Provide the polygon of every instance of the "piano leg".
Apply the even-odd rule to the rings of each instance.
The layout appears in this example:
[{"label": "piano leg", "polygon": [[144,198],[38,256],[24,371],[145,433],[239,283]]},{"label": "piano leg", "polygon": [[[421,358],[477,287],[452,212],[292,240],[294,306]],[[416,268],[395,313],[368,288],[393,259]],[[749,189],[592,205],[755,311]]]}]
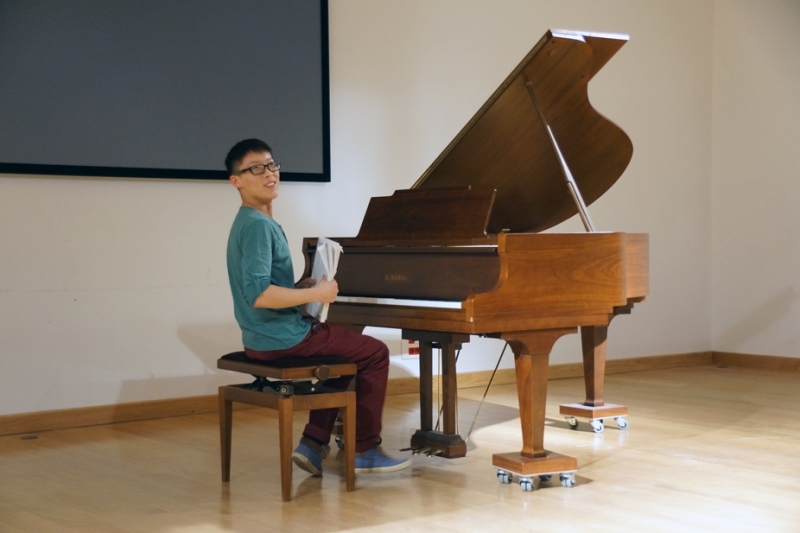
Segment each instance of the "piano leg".
[{"label": "piano leg", "polygon": [[[415,450],[425,450],[425,453],[450,458],[462,457],[466,455],[466,444],[456,429],[457,381],[455,355],[461,344],[469,341],[469,335],[403,330],[402,338],[418,340],[420,349],[420,429],[411,437],[411,447]],[[433,426],[433,403],[432,356],[434,348],[440,348],[442,353],[441,377],[442,383],[442,402],[443,420],[442,431],[434,431]]]},{"label": "piano leg", "polygon": [[[456,362],[456,345],[450,343],[441,345],[442,361],[441,373],[442,391],[443,415],[443,433],[452,435],[457,433],[457,422],[456,418],[457,406],[457,385]],[[458,349],[462,346],[458,345]]]},{"label": "piano leg", "polygon": [[419,342],[420,385],[420,430],[424,432],[428,432],[433,430],[432,415],[433,406],[432,401],[432,354],[433,350],[432,343],[428,342]]},{"label": "piano leg", "polygon": [[570,420],[570,424],[573,428],[577,428],[577,422],[575,418],[586,418],[592,420],[592,426],[596,432],[602,431],[604,426],[602,422],[603,418],[615,418],[621,430],[628,426],[625,418],[629,412],[626,406],[614,404],[606,404],[603,398],[606,355],[607,334],[608,326],[585,326],[580,328],[582,345],[586,399],[584,403],[564,404],[560,406],[559,412]]},{"label": "piano leg", "polygon": [[546,450],[543,443],[547,388],[549,355],[555,341],[563,335],[577,332],[573,328],[501,334],[502,338],[508,341],[515,355],[515,365],[523,443],[523,449],[518,453],[493,454],[492,464],[499,469],[525,477],[537,475],[564,474],[577,471],[577,459]]}]

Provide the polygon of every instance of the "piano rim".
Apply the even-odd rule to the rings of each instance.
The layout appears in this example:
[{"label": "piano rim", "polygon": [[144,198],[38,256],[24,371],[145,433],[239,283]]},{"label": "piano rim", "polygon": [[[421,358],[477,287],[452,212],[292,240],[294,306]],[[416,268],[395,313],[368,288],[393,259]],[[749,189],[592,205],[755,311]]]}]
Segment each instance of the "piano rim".
[{"label": "piano rim", "polygon": [[607,326],[613,316],[613,309],[603,312],[570,315],[557,317],[521,317],[518,313],[496,314],[489,317],[481,317],[468,321],[465,308],[433,308],[429,307],[351,302],[335,302],[330,306],[327,322],[335,324],[348,324],[363,326],[461,333],[489,336],[505,332],[576,328],[583,326]]}]

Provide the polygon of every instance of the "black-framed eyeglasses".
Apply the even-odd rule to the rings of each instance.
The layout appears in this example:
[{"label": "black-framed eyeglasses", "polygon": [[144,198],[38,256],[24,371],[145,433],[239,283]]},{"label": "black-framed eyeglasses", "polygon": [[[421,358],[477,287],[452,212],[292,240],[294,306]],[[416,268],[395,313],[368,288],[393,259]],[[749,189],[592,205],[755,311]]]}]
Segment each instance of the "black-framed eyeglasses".
[{"label": "black-framed eyeglasses", "polygon": [[242,174],[249,171],[254,175],[262,175],[268,170],[271,172],[275,172],[279,170],[281,166],[280,163],[274,162],[270,162],[266,164],[262,164],[254,165],[250,167],[240,170],[238,174]]}]

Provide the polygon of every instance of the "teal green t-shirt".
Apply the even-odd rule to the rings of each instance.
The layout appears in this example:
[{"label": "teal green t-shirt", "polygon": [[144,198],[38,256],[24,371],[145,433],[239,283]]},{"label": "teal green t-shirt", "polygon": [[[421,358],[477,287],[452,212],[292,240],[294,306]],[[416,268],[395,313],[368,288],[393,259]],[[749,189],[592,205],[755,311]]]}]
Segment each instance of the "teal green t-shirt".
[{"label": "teal green t-shirt", "polygon": [[254,209],[242,206],[237,213],[230,232],[227,248],[227,265],[234,306],[234,315],[242,331],[242,340],[245,347],[260,351],[269,351],[291,348],[303,340],[310,330],[310,322],[303,318],[300,306],[278,309],[254,308],[254,302],[271,284],[294,289],[294,274],[289,246],[281,226],[271,218]]}]

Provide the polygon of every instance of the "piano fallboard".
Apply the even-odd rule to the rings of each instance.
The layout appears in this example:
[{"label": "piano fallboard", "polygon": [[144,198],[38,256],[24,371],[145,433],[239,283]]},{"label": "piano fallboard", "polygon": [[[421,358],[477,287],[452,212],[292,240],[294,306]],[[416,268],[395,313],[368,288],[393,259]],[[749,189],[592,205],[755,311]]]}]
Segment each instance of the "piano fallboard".
[{"label": "piano fallboard", "polygon": [[501,263],[496,246],[441,246],[433,247],[398,248],[394,247],[347,247],[341,256],[336,278],[341,296],[379,297],[384,298],[392,295],[409,299],[461,301],[473,294],[491,291],[500,277]]}]

